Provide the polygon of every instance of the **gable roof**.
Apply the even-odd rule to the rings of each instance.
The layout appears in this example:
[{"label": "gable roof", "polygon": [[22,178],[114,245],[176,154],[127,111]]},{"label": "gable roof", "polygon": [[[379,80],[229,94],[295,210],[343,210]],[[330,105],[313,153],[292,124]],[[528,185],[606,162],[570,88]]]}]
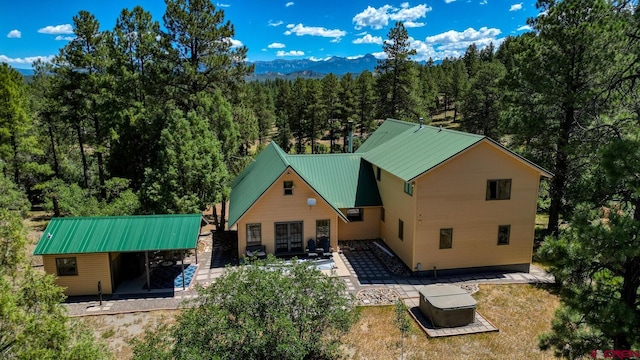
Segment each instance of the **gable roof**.
[{"label": "gable roof", "polygon": [[[536,168],[542,175],[551,176],[549,172],[526,160],[485,136],[425,125],[414,124],[391,119],[387,119],[362,146],[367,150],[363,155],[364,159],[405,181],[411,181],[449,159],[483,141],[487,141],[499,147],[527,165]],[[380,130],[384,131],[382,137],[374,138],[375,134]],[[368,144],[369,140],[373,140],[372,144]]]},{"label": "gable roof", "polygon": [[387,119],[378,127],[356,151],[356,153],[365,153],[378,146],[385,143],[400,134],[408,130],[413,128],[415,124],[410,123],[393,119]]},{"label": "gable roof", "polygon": [[89,217],[52,218],[34,251],[34,255],[118,252],[129,252],[190,249],[195,248],[200,230],[201,214],[175,215],[168,215]]},{"label": "gable roof", "polygon": [[232,188],[228,223],[230,227],[236,223],[282,174],[286,169],[291,168],[346,221],[346,216],[338,209],[343,208],[369,206],[380,206],[381,202],[373,172],[370,164],[363,162],[360,154],[335,154],[287,155],[274,141],[261,151],[253,162],[233,181]]}]

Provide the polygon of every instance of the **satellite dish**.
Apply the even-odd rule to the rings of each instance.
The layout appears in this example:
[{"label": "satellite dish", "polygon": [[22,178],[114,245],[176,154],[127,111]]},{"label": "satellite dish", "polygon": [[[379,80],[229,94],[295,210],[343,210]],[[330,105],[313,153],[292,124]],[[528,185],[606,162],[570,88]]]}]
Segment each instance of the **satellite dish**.
[{"label": "satellite dish", "polygon": [[310,206],[315,206],[316,204],[316,199],[314,198],[308,198],[307,201],[307,205]]}]

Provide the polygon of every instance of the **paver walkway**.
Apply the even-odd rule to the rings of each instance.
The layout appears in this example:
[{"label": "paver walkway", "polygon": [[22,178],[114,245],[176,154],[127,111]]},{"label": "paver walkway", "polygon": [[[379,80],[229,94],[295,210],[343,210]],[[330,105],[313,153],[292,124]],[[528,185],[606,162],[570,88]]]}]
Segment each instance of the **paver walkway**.
[{"label": "paver walkway", "polygon": [[[436,279],[432,277],[416,276],[396,276],[390,273],[382,263],[368,250],[347,252],[334,255],[337,267],[337,275],[346,283],[348,292],[355,293],[362,289],[373,288],[390,288],[397,292],[400,298],[409,299],[418,299],[418,288],[424,285],[438,283],[470,284],[485,283],[507,284],[516,283],[554,283],[553,277],[537,267],[531,266],[530,273],[507,273],[495,272],[480,273],[458,276],[440,276]],[[107,296],[100,307],[97,297],[74,297],[65,304],[71,316],[80,316],[98,314],[108,314],[165,309],[178,309],[184,301],[196,297],[197,293],[193,285],[186,290],[177,289],[159,293],[148,293],[129,295],[119,295]],[[199,256],[200,267],[195,277],[195,282],[205,286],[214,281],[225,271],[225,265],[229,263],[218,246],[213,246],[205,249]]]}]

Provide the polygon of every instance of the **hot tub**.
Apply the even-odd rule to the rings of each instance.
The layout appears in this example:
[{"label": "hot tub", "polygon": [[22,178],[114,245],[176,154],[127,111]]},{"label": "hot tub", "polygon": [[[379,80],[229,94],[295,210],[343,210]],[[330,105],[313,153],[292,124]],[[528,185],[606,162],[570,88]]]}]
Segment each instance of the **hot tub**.
[{"label": "hot tub", "polygon": [[464,290],[457,286],[448,284],[436,284],[423,286],[419,291],[420,297],[419,309],[435,327],[455,327],[464,326],[474,322],[475,318],[476,301]]}]

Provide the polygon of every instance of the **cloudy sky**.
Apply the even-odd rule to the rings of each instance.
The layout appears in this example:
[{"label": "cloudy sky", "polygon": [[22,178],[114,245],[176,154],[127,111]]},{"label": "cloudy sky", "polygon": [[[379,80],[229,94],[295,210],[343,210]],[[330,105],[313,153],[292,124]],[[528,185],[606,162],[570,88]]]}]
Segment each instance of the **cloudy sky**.
[{"label": "cloudy sky", "polygon": [[[416,60],[441,59],[445,57],[462,55],[467,47],[474,42],[481,48],[490,43],[499,44],[507,35],[516,35],[528,30],[525,20],[538,14],[534,1],[521,2],[502,0],[434,0],[418,2],[335,0],[312,1],[308,0],[287,1],[273,0],[223,0],[215,3],[235,26],[234,44],[248,46],[248,60],[299,59],[307,58],[317,60],[333,56],[356,57],[369,53],[381,57],[381,44],[397,20],[405,23],[412,45],[417,51]],[[112,29],[119,12],[124,8],[131,8],[139,4],[161,22],[165,7],[164,2],[159,0],[114,0],[84,1],[74,0],[54,1],[36,0],[25,3],[4,0],[0,5],[0,62],[6,62],[17,68],[30,68],[33,61],[39,58],[47,60],[58,53],[60,48],[73,39],[72,18],[79,10],[87,10],[96,16],[103,30]]]}]

